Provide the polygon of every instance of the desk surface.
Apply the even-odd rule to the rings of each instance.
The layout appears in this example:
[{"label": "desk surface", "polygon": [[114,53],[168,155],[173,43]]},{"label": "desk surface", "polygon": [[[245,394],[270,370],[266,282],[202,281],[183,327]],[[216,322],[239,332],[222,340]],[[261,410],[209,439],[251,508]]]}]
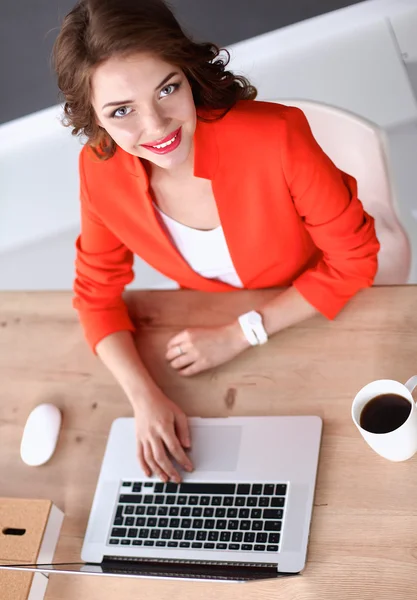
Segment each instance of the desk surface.
[{"label": "desk surface", "polygon": [[[417,286],[372,289],[359,294],[333,323],[317,317],[275,336],[266,346],[248,350],[236,360],[216,370],[185,380],[170,370],[163,359],[163,348],[170,335],[187,326],[224,323],[274,295],[272,290],[211,295],[189,292],[136,292],[129,297],[141,329],[137,339],[146,364],[163,389],[191,415],[205,416],[318,414],[325,422],[307,566],[302,576],[239,586],[241,600],[306,600],[347,599],[414,600],[417,586],[417,457],[403,463],[390,463],[371,452],[350,421],[351,400],[360,387],[375,378],[392,378],[404,381],[416,372]],[[86,347],[67,293],[1,293],[0,298],[0,496],[51,498],[66,514],[55,561],[79,561],[80,550],[110,424],[117,416],[131,416],[129,404],[107,371]],[[107,599],[194,600],[197,594],[204,599],[229,600],[236,594],[236,587],[228,584],[52,575],[45,600]],[[57,451],[50,463],[40,468],[27,468],[18,457],[22,429],[30,410],[40,402],[54,402],[63,410],[64,420]]]}]

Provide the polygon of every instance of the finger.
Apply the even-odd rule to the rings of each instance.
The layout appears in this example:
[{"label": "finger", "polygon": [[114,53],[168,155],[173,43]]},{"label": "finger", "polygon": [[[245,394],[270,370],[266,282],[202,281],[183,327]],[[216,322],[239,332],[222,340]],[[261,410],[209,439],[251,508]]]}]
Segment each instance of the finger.
[{"label": "finger", "polygon": [[192,350],[192,346],[190,344],[183,342],[182,344],[178,345],[176,345],[168,349],[165,356],[168,361],[175,360],[173,359],[177,358],[182,355],[188,353]]},{"label": "finger", "polygon": [[145,459],[144,455],[143,444],[139,442],[138,449],[138,459],[145,476],[150,477],[152,473]]},{"label": "finger", "polygon": [[178,374],[182,376],[191,376],[201,372],[209,368],[209,366],[204,367],[202,364],[197,361],[183,368],[178,370]]},{"label": "finger", "polygon": [[186,415],[180,411],[175,414],[175,429],[177,437],[183,447],[188,448],[191,446],[191,440],[190,429],[188,419]]},{"label": "finger", "polygon": [[175,369],[181,369],[188,366],[192,364],[195,360],[193,356],[189,354],[183,354],[170,362],[170,366]]},{"label": "finger", "polygon": [[163,482],[167,482],[169,478],[168,477],[167,473],[162,470],[162,469],[156,461],[153,454],[153,449],[150,442],[144,443],[144,457],[146,462],[149,466],[153,474],[160,478]]},{"label": "finger", "polygon": [[188,333],[184,330],[179,333],[169,340],[167,344],[167,348],[171,348],[185,342],[187,342],[188,338]]},{"label": "finger", "polygon": [[172,436],[168,436],[164,439],[164,443],[166,447],[171,455],[185,470],[190,471],[192,470],[192,464],[190,460],[184,450],[178,438],[174,435]]},{"label": "finger", "polygon": [[154,438],[151,443],[153,454],[154,459],[157,464],[159,469],[163,471],[167,476],[169,480],[179,483],[181,481],[181,477],[169,459],[163,442],[160,438]]}]

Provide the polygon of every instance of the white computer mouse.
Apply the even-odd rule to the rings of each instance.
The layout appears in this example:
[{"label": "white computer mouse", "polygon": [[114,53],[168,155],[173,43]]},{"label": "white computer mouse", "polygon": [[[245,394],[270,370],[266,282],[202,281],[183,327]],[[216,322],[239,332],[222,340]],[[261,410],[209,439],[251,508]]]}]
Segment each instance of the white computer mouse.
[{"label": "white computer mouse", "polygon": [[25,426],[22,438],[20,451],[23,462],[30,466],[39,466],[48,462],[54,453],[57,443],[61,426],[62,418],[60,411],[54,404],[39,404],[30,414]]}]

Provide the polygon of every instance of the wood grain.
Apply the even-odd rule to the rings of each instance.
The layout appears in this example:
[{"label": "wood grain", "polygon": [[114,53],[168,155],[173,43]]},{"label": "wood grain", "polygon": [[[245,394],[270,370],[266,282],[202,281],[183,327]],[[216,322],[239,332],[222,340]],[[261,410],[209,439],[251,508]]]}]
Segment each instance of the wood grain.
[{"label": "wood grain", "polygon": [[[277,290],[243,291],[215,295],[184,291],[131,292],[126,299],[138,325],[137,344],[147,366],[164,391],[190,415],[209,416],[246,415],[320,415],[325,421],[307,567],[300,577],[238,586],[241,600],[257,599],[304,600],[345,599],[414,600],[417,586],[417,457],[403,463],[390,463],[371,451],[356,431],[350,417],[351,402],[356,392],[366,383],[376,378],[392,378],[403,382],[416,372],[417,286],[374,288],[358,294],[333,323],[319,316],[274,336],[267,345],[249,350],[229,364],[190,379],[182,378],[170,369],[163,357],[166,342],[182,328],[226,323],[243,312],[256,307],[276,294]],[[2,450],[0,457],[0,496],[49,498],[66,513],[55,560],[77,562],[109,429],[116,416],[131,416],[130,407],[114,380],[86,346],[68,293],[0,293],[0,435]],[[150,600],[192,600],[198,595],[210,600],[227,600],[237,594],[237,587],[227,584],[52,575],[46,596],[47,600],[100,599],[145,597]],[[19,455],[20,438],[28,414],[39,402],[54,401],[64,412],[63,428],[56,453],[48,465],[33,469],[22,464]]]}]

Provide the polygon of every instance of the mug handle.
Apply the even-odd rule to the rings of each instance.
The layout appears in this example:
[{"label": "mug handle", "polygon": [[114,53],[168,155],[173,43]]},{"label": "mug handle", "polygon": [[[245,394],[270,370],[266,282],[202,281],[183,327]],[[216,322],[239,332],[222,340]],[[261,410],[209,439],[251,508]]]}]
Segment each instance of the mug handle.
[{"label": "mug handle", "polygon": [[417,376],[413,376],[404,384],[411,394],[417,385]]}]

